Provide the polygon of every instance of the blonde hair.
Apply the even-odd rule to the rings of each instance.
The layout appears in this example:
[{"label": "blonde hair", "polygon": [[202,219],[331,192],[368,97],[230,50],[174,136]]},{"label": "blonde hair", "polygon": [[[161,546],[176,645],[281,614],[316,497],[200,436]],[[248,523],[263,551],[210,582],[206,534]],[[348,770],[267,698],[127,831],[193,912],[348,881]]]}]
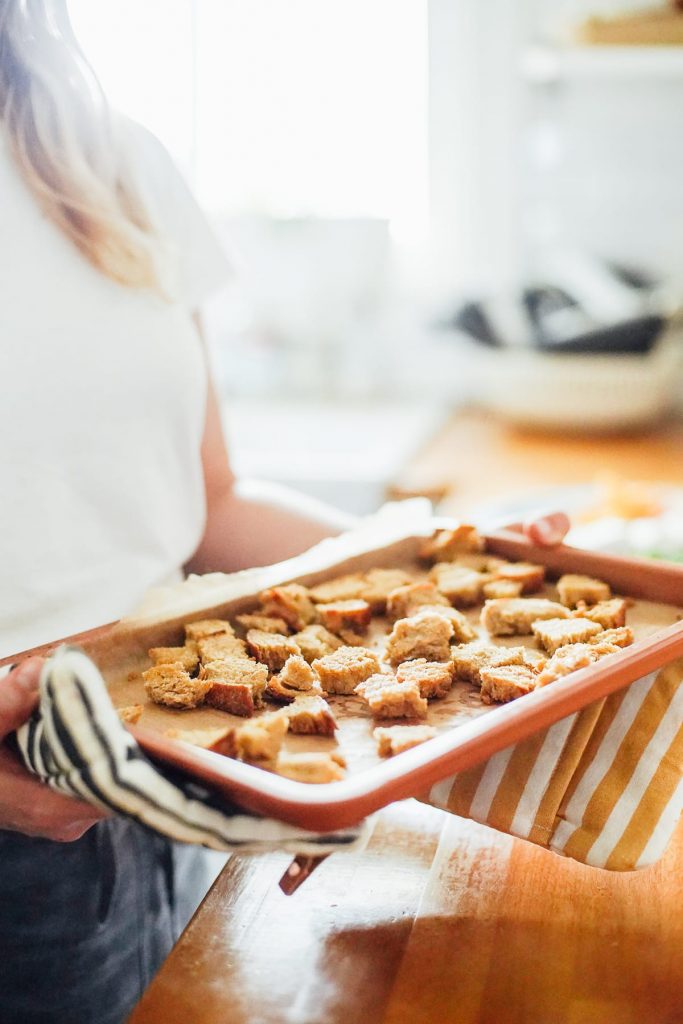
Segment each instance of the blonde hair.
[{"label": "blonde hair", "polygon": [[19,169],[43,210],[94,267],[116,282],[133,287],[157,287],[154,230],[125,163],[107,101],[75,38],[66,9],[66,0],[0,0],[0,115]]}]

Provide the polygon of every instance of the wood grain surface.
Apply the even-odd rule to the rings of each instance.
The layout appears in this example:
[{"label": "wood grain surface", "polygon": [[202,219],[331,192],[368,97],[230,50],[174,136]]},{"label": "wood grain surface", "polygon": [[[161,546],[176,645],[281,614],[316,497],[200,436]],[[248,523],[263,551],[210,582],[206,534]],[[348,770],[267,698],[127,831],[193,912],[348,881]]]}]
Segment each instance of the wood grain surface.
[{"label": "wood grain surface", "polygon": [[332,855],[291,898],[283,895],[276,885],[289,859],[279,854],[230,861],[131,1018],[131,1024],[352,1024],[456,1024],[672,1024],[683,1018],[683,829],[660,864],[639,873],[617,874],[588,868],[467,821],[407,800],[379,814],[366,852],[356,856]]}]

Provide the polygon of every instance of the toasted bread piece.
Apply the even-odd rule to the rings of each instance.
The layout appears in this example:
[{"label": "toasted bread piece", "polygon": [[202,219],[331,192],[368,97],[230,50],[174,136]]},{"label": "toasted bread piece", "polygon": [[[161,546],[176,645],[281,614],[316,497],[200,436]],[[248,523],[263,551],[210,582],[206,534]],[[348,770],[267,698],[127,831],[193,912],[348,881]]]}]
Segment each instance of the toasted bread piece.
[{"label": "toasted bread piece", "polygon": [[166,664],[181,664],[185,670],[191,673],[198,668],[199,662],[199,657],[197,645],[194,641],[190,641],[181,647],[165,647],[151,648],[148,652],[150,658],[155,665]]},{"label": "toasted bread piece", "polygon": [[385,727],[376,727],[373,731],[373,737],[376,741],[378,754],[383,757],[395,755],[418,745],[432,738],[437,734],[435,729],[426,725],[410,726],[404,725]]},{"label": "toasted bread piece", "polygon": [[525,663],[525,649],[521,647],[506,648],[478,643],[472,643],[452,649],[452,662],[455,678],[476,685],[481,685],[481,672],[483,668],[498,667],[504,665],[521,665]]},{"label": "toasted bread piece", "polygon": [[217,634],[200,639],[196,642],[200,659],[203,664],[228,658],[246,656],[246,646],[244,642],[233,635],[227,634]]},{"label": "toasted bread piece", "polygon": [[571,644],[585,642],[602,631],[600,625],[587,619],[578,618],[537,620],[532,625],[532,631],[546,651],[551,655],[561,647]]},{"label": "toasted bread piece", "polygon": [[598,579],[583,575],[575,574],[565,574],[558,579],[557,587],[561,603],[568,607],[575,607],[581,600],[590,606],[609,600],[611,596],[611,589],[608,584]]},{"label": "toasted bread piece", "polygon": [[250,717],[263,703],[263,695],[269,672],[265,666],[245,657],[236,657],[204,664],[200,671],[200,678],[210,686],[206,696],[206,703],[212,707],[243,717]]},{"label": "toasted bread piece", "polygon": [[279,775],[296,781],[313,784],[323,784],[343,780],[345,764],[343,757],[334,753],[294,753],[282,752],[277,759],[275,770]]},{"label": "toasted bread piece", "polygon": [[506,635],[524,635],[532,633],[532,623],[541,619],[560,618],[568,618],[570,614],[567,608],[555,602],[539,598],[511,598],[487,600],[481,614],[481,622],[491,636]]},{"label": "toasted bread piece", "polygon": [[633,643],[634,637],[631,627],[625,626],[612,629],[607,629],[591,637],[588,643],[598,646],[606,644],[621,648],[626,647]]},{"label": "toasted bread piece", "polygon": [[393,620],[408,617],[416,612],[423,606],[439,606],[450,607],[450,602],[437,588],[433,581],[421,581],[401,586],[390,592],[387,598],[386,611],[387,616]]},{"label": "toasted bread piece", "polygon": [[234,631],[232,626],[229,621],[217,619],[207,619],[185,624],[185,632],[187,640],[198,640],[212,635],[223,634],[234,635]]},{"label": "toasted bread piece", "polygon": [[309,589],[309,596],[314,603],[330,603],[362,597],[362,592],[365,587],[365,575],[361,573],[354,573],[341,576],[321,583]]},{"label": "toasted bread piece", "polygon": [[327,736],[333,735],[337,727],[337,723],[327,702],[320,696],[313,696],[301,695],[286,710],[290,732],[297,734],[303,734]]},{"label": "toasted bread piece", "polygon": [[414,680],[400,682],[393,676],[379,673],[372,676],[356,687],[356,692],[366,703],[373,717],[394,717],[423,718],[427,715],[427,700],[421,696],[418,683]]},{"label": "toasted bread piece", "polygon": [[445,696],[452,687],[454,675],[454,668],[452,662],[434,662],[421,658],[399,664],[396,674],[396,678],[399,683],[417,682],[419,688],[420,696],[428,700]]},{"label": "toasted bread piece", "polygon": [[472,570],[454,563],[437,563],[430,571],[430,576],[435,583],[439,591],[454,605],[458,607],[472,607],[483,599],[483,585],[491,579],[489,575]]},{"label": "toasted bread piece", "polygon": [[509,665],[505,666],[493,667],[481,669],[481,698],[484,703],[508,702],[534,690],[538,684],[538,675],[526,665]]},{"label": "toasted bread piece", "polygon": [[455,564],[482,573],[491,574],[499,567],[509,564],[506,560],[484,553],[464,553],[456,556],[453,560]]},{"label": "toasted bread piece", "polygon": [[226,727],[201,729],[184,729],[170,728],[164,731],[165,736],[185,742],[219,754],[233,758],[237,757],[236,730],[231,726]]},{"label": "toasted bread piece", "polygon": [[452,529],[439,530],[428,540],[421,547],[419,555],[423,560],[434,562],[451,562],[459,555],[466,553],[478,553],[484,551],[484,541],[474,526],[467,524],[461,524]]},{"label": "toasted bread piece", "polygon": [[356,632],[352,629],[340,629],[337,635],[342,641],[344,646],[351,646],[362,647],[366,645],[366,640],[363,635]]},{"label": "toasted bread piece", "polygon": [[284,635],[251,629],[247,632],[246,641],[249,652],[260,662],[266,665],[271,672],[277,672],[282,669],[287,660],[293,655],[300,655],[300,650],[292,638]]},{"label": "toasted bread piece", "polygon": [[236,622],[246,631],[253,629],[263,630],[262,631],[287,635],[289,631],[289,627],[286,621],[279,617],[267,616],[259,614],[242,614],[236,616]]},{"label": "toasted bread piece", "polygon": [[417,658],[424,658],[429,661],[448,661],[450,657],[450,641],[453,635],[453,626],[449,620],[441,615],[430,612],[420,612],[413,616],[398,620],[395,624],[386,644],[386,656],[393,665]]},{"label": "toasted bread piece", "polygon": [[262,715],[239,727],[236,731],[236,740],[237,756],[244,761],[253,762],[270,762],[276,759],[280,751],[285,736],[288,730],[288,720],[284,711],[278,711]]},{"label": "toasted bread piece", "polygon": [[424,605],[418,609],[418,613],[432,613],[446,618],[451,624],[453,628],[453,634],[450,642],[458,644],[470,642],[476,639],[478,634],[476,629],[469,621],[463,613],[449,605],[445,606],[437,605],[436,606]]},{"label": "toasted bread piece", "polygon": [[319,604],[317,608],[319,619],[323,626],[335,634],[343,630],[351,630],[357,633],[364,632],[370,623],[372,615],[370,606],[366,601],[359,599],[351,599],[332,603]]},{"label": "toasted bread piece", "polygon": [[[545,667],[538,676],[538,686],[544,686],[576,671],[589,666],[598,660],[600,656],[597,648],[585,643],[573,643],[565,646],[557,650],[553,656],[549,659]],[[615,646],[614,651],[619,650]]]},{"label": "toasted bread piece", "polygon": [[317,659],[322,658],[343,646],[343,641],[321,625],[312,624],[295,634],[292,639],[300,649],[302,656],[310,663]]},{"label": "toasted bread piece", "polygon": [[140,704],[136,704],[123,707],[117,709],[117,713],[121,721],[125,724],[135,725],[139,721],[144,709],[144,705]]},{"label": "toasted bread piece", "polygon": [[317,617],[316,608],[309,595],[307,588],[298,584],[290,584],[266,589],[259,596],[263,614],[270,617],[279,617],[285,620],[293,631],[300,631],[307,625],[315,621]]},{"label": "toasted bread piece", "polygon": [[357,596],[366,601],[370,606],[373,613],[380,614],[385,612],[389,595],[398,588],[412,583],[413,579],[409,573],[399,569],[393,569],[373,568],[364,574],[362,590]]},{"label": "toasted bread piece", "polygon": [[522,593],[522,583],[504,579],[494,579],[484,583],[482,590],[485,599],[502,599],[519,597]]},{"label": "toasted bread piece", "polygon": [[351,694],[357,685],[374,673],[379,672],[380,666],[379,661],[375,653],[363,647],[342,646],[337,650],[321,658],[313,661],[312,666],[325,690],[330,693],[341,694]]},{"label": "toasted bread piece", "polygon": [[287,686],[300,691],[310,691],[314,686],[319,685],[317,677],[310,664],[300,655],[293,655],[288,658],[280,672],[279,677],[281,682]]},{"label": "toasted bread piece", "polygon": [[194,708],[203,702],[211,688],[211,684],[200,678],[194,678],[179,664],[162,664],[156,665],[142,673],[146,692],[150,699],[155,703],[175,708]]},{"label": "toasted bread piece", "polygon": [[614,598],[589,606],[583,601],[578,602],[574,614],[579,617],[589,619],[600,624],[604,630],[625,626],[627,602],[620,598]]},{"label": "toasted bread piece", "polygon": [[514,563],[504,563],[493,570],[492,574],[495,580],[514,582],[520,584],[522,589],[522,595],[536,592],[542,588],[545,580],[545,566],[524,562],[516,562]]}]

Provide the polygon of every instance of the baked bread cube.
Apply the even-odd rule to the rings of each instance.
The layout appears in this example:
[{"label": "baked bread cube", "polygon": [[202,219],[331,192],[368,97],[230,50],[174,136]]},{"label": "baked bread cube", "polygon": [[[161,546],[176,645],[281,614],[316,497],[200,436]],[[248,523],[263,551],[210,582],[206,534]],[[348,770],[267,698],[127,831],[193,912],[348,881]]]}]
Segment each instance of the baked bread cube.
[{"label": "baked bread cube", "polygon": [[144,705],[140,704],[136,704],[123,707],[117,709],[117,713],[121,721],[125,724],[135,725],[139,721],[144,709]]},{"label": "baked bread cube", "polygon": [[247,647],[251,655],[258,661],[266,665],[271,672],[277,672],[281,670],[288,659],[293,655],[300,655],[300,650],[292,638],[281,634],[252,629],[247,632],[246,639]]},{"label": "baked bread cube", "polygon": [[453,634],[450,642],[458,644],[470,642],[477,638],[477,631],[463,613],[449,605],[445,606],[434,606],[426,605],[419,608],[419,612],[427,612],[442,616],[450,622],[453,628]]},{"label": "baked bread cube", "polygon": [[474,526],[469,524],[460,524],[452,529],[439,530],[420,547],[419,557],[426,561],[437,562],[449,562],[454,560],[458,555],[466,553],[479,553],[484,551],[484,541]]},{"label": "baked bread cube", "polygon": [[267,632],[284,634],[288,634],[289,628],[285,620],[279,617],[267,616],[259,614],[242,614],[236,616],[236,622],[246,631],[253,629],[258,629]]},{"label": "baked bread cube", "polygon": [[211,687],[211,683],[201,678],[192,678],[180,663],[156,665],[142,673],[146,692],[150,699],[155,703],[174,708],[195,708],[204,701]]},{"label": "baked bread cube", "polygon": [[424,658],[429,661],[448,661],[450,657],[450,642],[453,635],[453,626],[449,620],[441,615],[422,611],[413,616],[399,620],[395,623],[386,645],[386,657],[393,666],[402,662],[419,658]]},{"label": "baked bread cube", "polygon": [[421,696],[418,683],[414,680],[399,682],[393,676],[381,673],[372,676],[367,680],[357,686],[356,692],[366,703],[373,717],[401,718],[424,718],[427,713],[427,700]]},{"label": "baked bread cube", "polygon": [[246,647],[245,642],[230,634],[217,634],[197,640],[197,648],[202,664],[233,657],[246,657]]},{"label": "baked bread cube", "polygon": [[322,658],[313,661],[312,666],[325,690],[329,693],[340,694],[351,694],[357,685],[375,673],[380,672],[380,663],[375,653],[363,647],[343,646]]},{"label": "baked bread cube", "polygon": [[317,617],[316,608],[306,588],[298,584],[290,584],[266,589],[259,596],[263,614],[270,617],[278,617],[284,619],[292,630],[299,631],[309,624],[315,621]]},{"label": "baked bread cube", "polygon": [[581,600],[588,605],[593,605],[611,599],[611,589],[608,584],[598,579],[583,575],[575,574],[565,574],[558,579],[557,587],[561,603],[568,607],[576,607]]},{"label": "baked bread cube", "polygon": [[532,633],[532,624],[538,620],[556,618],[569,618],[570,614],[567,608],[557,603],[541,598],[513,598],[487,600],[481,614],[481,622],[491,636],[524,635]]},{"label": "baked bread cube", "polygon": [[292,639],[300,649],[302,655],[306,661],[310,663],[317,659],[322,658],[343,646],[343,641],[321,625],[312,624],[295,634]]},{"label": "baked bread cube", "polygon": [[484,553],[464,553],[458,555],[453,559],[454,563],[460,566],[468,568],[478,572],[489,574],[493,573],[499,567],[510,564],[504,559]]},{"label": "baked bread cube", "polygon": [[[294,687],[290,686],[283,682],[280,674],[271,675],[266,685],[264,692],[264,696],[275,703],[288,705],[291,704],[301,695],[302,691]],[[303,692],[312,695],[318,695],[322,696],[323,692],[319,682],[316,680],[309,690]]]},{"label": "baked bread cube", "polygon": [[398,588],[408,585],[412,582],[411,574],[399,569],[390,569],[376,568],[370,570],[364,575],[362,589],[357,596],[369,603],[372,613],[381,614],[385,612],[389,595]]},{"label": "baked bread cube", "polygon": [[323,626],[335,634],[343,630],[351,630],[357,633],[364,632],[370,623],[372,614],[370,606],[366,601],[359,599],[351,599],[332,603],[319,604],[317,608],[319,619]]},{"label": "baked bread cube", "polygon": [[514,647],[508,648],[478,643],[471,643],[452,649],[452,665],[455,678],[476,685],[481,685],[481,671],[485,668],[507,665],[520,665],[525,664],[525,647]]},{"label": "baked bread cube", "polygon": [[481,669],[481,698],[484,703],[505,703],[524,695],[535,689],[538,684],[538,675],[526,665],[508,665]]},{"label": "baked bread cube", "polygon": [[545,580],[545,566],[524,562],[504,563],[493,570],[492,574],[495,580],[514,582],[520,584],[522,594],[534,593],[542,588]]},{"label": "baked bread cube", "polygon": [[293,655],[288,658],[280,672],[279,677],[280,681],[287,686],[300,691],[310,691],[314,686],[319,685],[317,677],[310,664],[300,655]]},{"label": "baked bread cube", "polygon": [[376,727],[373,731],[373,737],[376,741],[378,755],[385,757],[392,756],[414,747],[432,738],[437,734],[435,729],[426,725],[411,726],[405,725],[386,727]]},{"label": "baked bread cube", "polygon": [[409,683],[416,682],[419,688],[420,696],[428,700],[444,697],[452,687],[454,675],[454,668],[452,662],[431,662],[421,658],[399,664],[396,674],[396,680],[400,683]]},{"label": "baked bread cube", "polygon": [[612,629],[605,630],[593,636],[588,642],[597,646],[606,644],[623,648],[628,646],[633,643],[634,637],[631,627],[625,626]]},{"label": "baked bread cube", "polygon": [[532,625],[532,631],[546,651],[552,655],[561,647],[570,644],[585,642],[602,631],[600,625],[587,619],[577,618],[557,619],[537,620]]},{"label": "baked bread cube", "polygon": [[386,611],[387,617],[393,619],[404,618],[413,614],[423,606],[439,606],[450,607],[450,602],[437,588],[433,581],[422,581],[411,583],[401,586],[390,592],[387,598]]},{"label": "baked bread cube", "polygon": [[207,619],[185,624],[185,632],[187,640],[197,640],[214,635],[224,633],[230,635],[234,635],[234,630],[229,621],[218,619]]},{"label": "baked bread cube", "polygon": [[280,751],[285,736],[288,730],[288,722],[285,712],[278,711],[262,715],[239,727],[235,732],[235,737],[237,752],[236,756],[242,760],[249,762],[270,762],[276,759]]},{"label": "baked bread cube", "polygon": [[343,645],[350,646],[365,646],[367,641],[363,636],[352,629],[340,629],[337,635],[342,641]]},{"label": "baked bread cube", "polygon": [[365,587],[365,576],[361,573],[353,573],[344,575],[321,583],[309,589],[309,596],[314,603],[332,603],[345,600],[360,598]]},{"label": "baked bread cube", "polygon": [[155,665],[166,664],[181,664],[184,669],[192,674],[198,667],[199,663],[199,656],[197,646],[195,642],[191,641],[181,647],[164,647],[152,648],[148,652],[150,658]]},{"label": "baked bread cube", "polygon": [[502,599],[519,597],[522,593],[522,584],[508,579],[494,579],[483,584],[483,596],[487,599]]},{"label": "baked bread cube", "polygon": [[323,784],[343,780],[346,764],[343,757],[338,752],[326,753],[296,753],[282,752],[278,757],[275,768],[276,773],[282,776],[296,781],[313,784]]},{"label": "baked bread cube", "polygon": [[304,696],[297,698],[285,711],[288,720],[290,732],[296,734],[332,736],[337,727],[337,723],[327,702],[320,696]]},{"label": "baked bread cube", "polygon": [[[601,655],[595,647],[584,643],[574,643],[561,648],[549,659],[545,667],[538,675],[538,686],[544,686],[576,671],[589,666],[597,661]],[[619,649],[615,647],[615,651]]]},{"label": "baked bread cube", "polygon": [[250,717],[256,709],[263,705],[263,695],[269,672],[265,666],[245,657],[236,657],[206,664],[200,669],[200,679],[209,686],[205,701],[210,706],[243,717]]},{"label": "baked bread cube", "polygon": [[579,617],[586,618],[598,623],[606,630],[625,626],[627,602],[620,598],[614,598],[607,601],[600,602],[592,606],[587,606],[585,602],[578,602],[575,613]]},{"label": "baked bread cube", "polygon": [[233,726],[228,727],[201,729],[184,729],[170,728],[164,731],[164,735],[170,738],[182,741],[225,756],[237,758],[236,730]]},{"label": "baked bread cube", "polygon": [[438,590],[454,605],[458,607],[471,607],[483,599],[483,586],[491,578],[486,574],[480,573],[454,563],[437,563],[430,571],[430,576],[436,584]]}]

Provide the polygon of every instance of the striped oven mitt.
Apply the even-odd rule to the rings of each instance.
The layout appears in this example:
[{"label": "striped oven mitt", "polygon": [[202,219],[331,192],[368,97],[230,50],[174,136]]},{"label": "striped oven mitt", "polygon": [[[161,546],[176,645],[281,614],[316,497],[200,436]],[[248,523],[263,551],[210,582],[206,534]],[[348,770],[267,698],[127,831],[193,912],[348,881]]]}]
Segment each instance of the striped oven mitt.
[{"label": "striped oven mitt", "polygon": [[79,649],[63,646],[46,662],[41,676],[39,704],[33,716],[16,733],[18,747],[26,767],[58,792],[132,818],[144,826],[171,839],[200,845],[222,852],[257,853],[275,849],[313,856],[357,848],[365,843],[365,826],[326,834],[312,833],[275,820],[253,816],[170,768],[153,763],[122,724],[110,700],[104,681],[95,664]]}]

